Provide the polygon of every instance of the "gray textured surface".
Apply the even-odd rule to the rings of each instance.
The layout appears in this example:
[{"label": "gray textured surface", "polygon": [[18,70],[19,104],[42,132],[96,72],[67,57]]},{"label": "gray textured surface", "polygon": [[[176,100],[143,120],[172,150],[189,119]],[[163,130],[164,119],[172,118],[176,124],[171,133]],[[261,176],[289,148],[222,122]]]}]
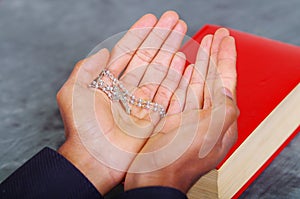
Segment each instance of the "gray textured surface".
[{"label": "gray textured surface", "polygon": [[[188,34],[191,35],[206,23],[210,23],[222,25],[293,44],[300,45],[300,23],[299,0],[264,0],[240,1],[236,0],[218,1],[206,1],[202,0],[194,1],[161,0],[149,1],[127,0],[87,0],[83,1],[77,0],[0,0],[0,94],[1,111],[0,116],[0,182],[30,157],[45,146],[57,147],[64,141],[64,132],[55,99],[56,93],[68,76],[75,62],[82,58],[98,43],[111,35],[125,30],[137,19],[144,14],[149,12],[159,15],[164,11],[170,9],[178,11],[182,18],[187,21],[189,28]],[[241,198],[300,198],[300,136],[298,136],[281,154],[271,165],[250,187]]]}]

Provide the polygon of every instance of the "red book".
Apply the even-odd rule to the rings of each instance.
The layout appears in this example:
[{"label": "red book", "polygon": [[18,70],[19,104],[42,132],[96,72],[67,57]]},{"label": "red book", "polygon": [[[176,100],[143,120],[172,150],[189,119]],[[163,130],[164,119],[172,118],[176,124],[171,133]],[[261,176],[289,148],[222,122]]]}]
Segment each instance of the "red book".
[{"label": "red book", "polygon": [[[223,162],[219,165],[217,169],[202,177],[188,195],[192,198],[201,198],[205,197],[218,198],[238,197],[258,176],[271,162],[293,138],[300,130],[300,47],[295,46],[230,29],[231,35],[235,38],[237,47],[237,72],[238,76],[237,93],[237,101],[240,111],[240,115],[238,119],[238,132],[239,136],[237,142]],[[199,43],[206,34],[212,34],[220,27],[212,25],[206,25],[197,33],[192,38]],[[192,42],[188,42],[183,48],[188,60],[193,63],[197,52],[197,46]]]}]

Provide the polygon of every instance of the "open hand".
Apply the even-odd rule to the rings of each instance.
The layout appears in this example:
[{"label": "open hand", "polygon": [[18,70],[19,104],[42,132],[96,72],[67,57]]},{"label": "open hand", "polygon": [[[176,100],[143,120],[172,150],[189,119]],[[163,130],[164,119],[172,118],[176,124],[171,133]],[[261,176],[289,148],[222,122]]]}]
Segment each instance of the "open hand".
[{"label": "open hand", "polygon": [[[151,14],[146,15],[136,22],[120,41],[116,44],[111,53],[104,49],[78,63],[68,80],[61,89],[57,96],[58,102],[65,126],[67,140],[58,151],[72,162],[95,186],[103,195],[123,179],[128,168],[135,157],[152,133],[160,118],[160,114],[132,105],[131,115],[127,115],[119,102],[112,102],[102,91],[87,87],[104,68],[108,69],[115,77],[119,78],[125,87],[136,96],[143,99],[161,103],[163,106],[168,105],[174,90],[177,88],[185,63],[184,54],[176,53],[180,46],[187,28],[185,23],[178,19],[176,12],[168,11],[158,20]],[[169,86],[167,91],[163,85]]]},{"label": "open hand", "polygon": [[195,65],[190,65],[185,71],[186,75],[182,77],[180,85],[175,92],[170,102],[166,117],[156,126],[155,133],[147,142],[132,164],[126,177],[125,184],[125,190],[141,187],[150,186],[166,186],[176,188],[186,193],[197,180],[207,172],[216,167],[219,162],[223,159],[235,142],[237,137],[236,122],[238,114],[235,97],[236,75],[236,52],[234,39],[230,36],[228,30],[221,28],[213,35],[209,35],[205,36],[200,45]]}]

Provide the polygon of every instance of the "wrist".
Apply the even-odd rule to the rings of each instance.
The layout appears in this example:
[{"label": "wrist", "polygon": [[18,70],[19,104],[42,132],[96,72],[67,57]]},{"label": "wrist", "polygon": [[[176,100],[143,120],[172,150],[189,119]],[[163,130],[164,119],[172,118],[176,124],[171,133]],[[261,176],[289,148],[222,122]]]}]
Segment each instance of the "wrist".
[{"label": "wrist", "polygon": [[[145,187],[149,187],[158,186],[174,188],[186,194],[189,189],[189,185],[186,184],[187,180],[178,176],[178,174],[172,173],[168,173],[168,174],[161,172],[154,172],[152,173],[127,173],[125,180],[125,184],[124,189],[125,191],[138,188]],[[181,179],[182,181],[178,180]]]},{"label": "wrist", "polygon": [[124,178],[124,173],[117,171],[107,167],[90,155],[88,151],[84,147],[72,144],[67,141],[58,149],[58,153],[59,153],[63,156],[77,168],[94,186],[103,196],[119,183]]}]

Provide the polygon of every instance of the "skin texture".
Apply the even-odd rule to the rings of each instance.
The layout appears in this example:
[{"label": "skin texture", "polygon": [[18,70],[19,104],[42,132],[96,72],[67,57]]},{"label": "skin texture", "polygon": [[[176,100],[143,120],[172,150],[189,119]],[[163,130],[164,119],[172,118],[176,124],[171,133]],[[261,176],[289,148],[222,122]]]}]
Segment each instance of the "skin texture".
[{"label": "skin texture", "polygon": [[[236,55],[234,40],[226,29],[220,29],[213,35],[209,35],[204,38],[200,46],[196,63],[185,68],[185,57],[183,53],[178,52],[187,27],[174,11],[168,11],[158,19],[149,13],[138,20],[110,52],[105,48],[95,54],[77,63],[69,78],[57,94],[57,99],[65,127],[66,142],[57,150],[72,163],[88,178],[101,194],[105,194],[125,178],[125,190],[139,187],[157,185],[173,187],[186,193],[197,179],[217,165],[235,142],[237,134],[235,122],[238,114],[235,98],[236,73],[235,69]],[[167,108],[167,116],[161,120],[158,114],[133,106],[131,115],[127,115],[118,102],[112,103],[104,93],[96,89],[92,89],[87,86],[104,68],[108,68],[135,96],[156,102]],[[167,153],[171,159],[162,156],[163,153],[155,153],[165,146],[169,146]],[[170,144],[176,137],[181,139],[178,145],[181,150],[175,150],[174,145]]]},{"label": "skin texture", "polygon": [[[97,53],[77,63],[72,73],[67,81],[57,94],[58,103],[64,123],[67,141],[57,150],[77,167],[94,185],[103,195],[123,180],[126,172],[135,156],[141,149],[161,117],[156,113],[149,114],[149,111],[133,107],[131,115],[125,114],[119,103],[112,103],[103,92],[86,87],[106,67],[117,77],[125,70],[124,74],[120,77],[125,87],[131,90],[135,95],[151,101],[156,93],[160,96],[159,86],[165,78],[172,79],[171,75],[177,75],[177,81],[172,81],[172,88],[176,89],[185,61],[183,53],[176,53],[179,48],[184,35],[187,29],[186,25],[174,11],[168,11],[162,15],[158,21],[155,16],[149,14],[144,16],[136,22],[128,32],[116,45],[110,54],[105,48]],[[150,83],[147,78],[154,73],[159,73],[156,78],[152,78]],[[179,70],[180,74],[175,72],[168,74],[169,68]],[[172,95],[164,99],[167,105]],[[106,149],[111,149],[107,153]],[[120,120],[113,119],[120,118]]]},{"label": "skin texture", "polygon": [[[179,99],[180,103],[174,105],[170,104],[170,108],[167,116],[164,120],[164,127],[154,136],[149,139],[131,166],[146,167],[145,160],[139,158],[140,154],[157,150],[157,146],[166,146],[175,137],[181,134],[188,134],[188,137],[194,136],[194,138],[184,153],[179,156],[174,162],[158,170],[138,173],[127,173],[125,183],[125,190],[128,190],[139,187],[154,186],[166,186],[176,188],[186,193],[201,176],[215,167],[225,156],[235,142],[237,137],[236,124],[238,113],[235,100],[236,72],[235,68],[236,60],[236,53],[234,40],[226,29],[220,29],[213,35],[207,35],[203,40],[199,49],[197,60],[193,68],[192,75],[189,84],[185,89],[186,95]],[[168,151],[174,153],[185,141],[186,137],[183,137],[178,144]],[[163,164],[166,158],[162,159],[160,157],[153,156],[152,158],[156,165]],[[195,134],[190,134],[190,130],[195,131]],[[213,125],[213,129],[208,127]],[[183,118],[189,118],[188,120]]]}]

